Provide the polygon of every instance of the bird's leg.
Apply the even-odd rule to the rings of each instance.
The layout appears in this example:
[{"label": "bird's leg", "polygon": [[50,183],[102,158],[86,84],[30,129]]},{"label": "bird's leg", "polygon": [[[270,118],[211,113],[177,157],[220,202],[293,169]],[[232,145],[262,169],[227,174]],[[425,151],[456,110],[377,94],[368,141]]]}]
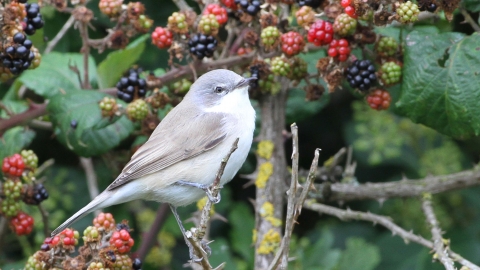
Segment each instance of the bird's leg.
[{"label": "bird's leg", "polygon": [[219,192],[217,196],[213,196],[213,195],[209,187],[209,185],[202,184],[191,182],[180,180],[175,183],[175,184],[183,186],[187,186],[194,187],[200,189],[204,191],[211,202],[215,204],[219,203],[221,199],[221,196]]},{"label": "bird's leg", "polygon": [[169,205],[171,210],[177,222],[184,237],[184,239],[189,249],[189,253],[190,259],[196,262],[201,261],[201,258],[197,258],[194,253],[194,249],[192,245],[189,241],[186,236],[186,231],[180,218],[177,212],[176,207],[170,204]]}]

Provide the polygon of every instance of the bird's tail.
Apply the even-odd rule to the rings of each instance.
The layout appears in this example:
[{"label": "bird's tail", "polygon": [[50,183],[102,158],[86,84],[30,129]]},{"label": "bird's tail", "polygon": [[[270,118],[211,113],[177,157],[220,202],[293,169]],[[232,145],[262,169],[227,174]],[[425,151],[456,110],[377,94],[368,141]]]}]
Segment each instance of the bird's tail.
[{"label": "bird's tail", "polygon": [[104,191],[104,192],[100,194],[87,205],[80,210],[68,219],[51,233],[51,236],[54,236],[58,234],[78,220],[82,218],[88,214],[96,210],[107,207],[113,204],[114,203],[109,203],[107,199],[111,197],[111,192],[107,191]]}]

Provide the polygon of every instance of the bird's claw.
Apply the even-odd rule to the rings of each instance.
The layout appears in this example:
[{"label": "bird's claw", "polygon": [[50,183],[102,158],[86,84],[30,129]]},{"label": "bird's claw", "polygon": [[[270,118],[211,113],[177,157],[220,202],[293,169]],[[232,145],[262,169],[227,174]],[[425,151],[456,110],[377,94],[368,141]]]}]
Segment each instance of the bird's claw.
[{"label": "bird's claw", "polygon": [[220,202],[221,198],[221,196],[219,192],[217,195],[218,196],[214,196],[212,193],[212,191],[208,188],[207,188],[204,190],[209,200],[214,204],[216,204]]}]

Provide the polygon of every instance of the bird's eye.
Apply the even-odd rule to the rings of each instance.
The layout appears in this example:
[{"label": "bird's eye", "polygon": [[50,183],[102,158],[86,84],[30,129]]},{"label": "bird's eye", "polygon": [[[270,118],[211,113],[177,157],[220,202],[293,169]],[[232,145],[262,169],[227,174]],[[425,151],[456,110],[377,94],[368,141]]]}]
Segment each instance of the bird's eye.
[{"label": "bird's eye", "polygon": [[218,94],[220,94],[224,92],[224,88],[220,86],[216,86],[218,87],[215,87],[214,92]]}]

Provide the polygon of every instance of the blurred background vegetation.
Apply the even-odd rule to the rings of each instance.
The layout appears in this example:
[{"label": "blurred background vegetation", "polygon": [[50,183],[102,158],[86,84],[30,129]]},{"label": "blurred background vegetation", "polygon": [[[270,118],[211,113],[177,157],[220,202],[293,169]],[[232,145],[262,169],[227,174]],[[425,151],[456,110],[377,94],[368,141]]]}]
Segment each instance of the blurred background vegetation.
[{"label": "blurred background vegetation", "polygon": [[[372,110],[352,91],[347,88],[306,104],[303,90],[292,89],[288,100],[287,123],[297,122],[299,129],[301,166],[308,169],[316,147],[322,148],[321,163],[327,160],[341,148],[347,146],[353,147],[353,157],[358,163],[356,177],[359,182],[380,182],[400,180],[403,176],[414,178],[453,173],[470,168],[479,161],[480,137],[458,141],[397,115],[394,108],[380,112]],[[343,222],[335,218],[304,210],[295,229],[291,253],[297,259],[291,263],[291,269],[393,269],[443,269],[439,263],[432,263],[432,257],[429,250],[416,244],[407,244],[384,228],[364,222]],[[210,262],[215,266],[226,260],[228,269],[250,269],[253,264],[252,231],[254,224],[254,211],[249,199],[255,197],[255,187],[242,188],[247,181],[238,177],[222,190],[222,200],[215,208],[215,212],[225,217],[228,221],[215,220],[212,224],[210,238],[216,240],[210,245],[213,251]],[[55,227],[90,201],[84,173],[79,164],[79,158],[53,138],[50,131],[36,130],[36,135],[29,147],[39,156],[40,163],[53,157],[55,164],[48,170],[45,185],[51,195],[44,205],[50,215],[50,228]],[[476,264],[480,264],[480,187],[448,192],[434,197],[434,208],[446,238],[451,239],[451,248]],[[430,235],[418,198],[381,201],[348,202],[343,207],[391,216],[396,223],[429,239]],[[158,242],[148,255],[143,269],[180,269],[187,259],[188,252],[173,216],[170,216],[157,237]],[[7,233],[0,248],[0,265],[2,269],[21,269],[25,263],[26,258],[35,252],[44,239],[42,223],[37,221],[34,234],[27,238]],[[133,234],[138,247],[142,237],[153,222],[158,204],[150,202],[137,201],[108,208],[117,220],[128,219],[135,230]],[[101,191],[115,178],[131,155],[131,148],[136,139],[132,135],[113,151],[93,159]],[[47,8],[42,8],[46,27],[31,38],[42,52],[47,41],[55,36],[69,16]],[[142,0],[156,27],[166,25],[166,18],[178,8],[170,1],[160,0]],[[168,57],[166,50],[159,50],[148,42],[138,64],[146,70],[166,69]],[[72,28],[55,48],[56,52],[80,52],[81,42],[78,31]],[[463,18],[457,14],[452,23],[440,19],[435,25],[442,31],[455,31],[469,34],[473,31],[468,24],[461,24]],[[114,26],[106,16],[99,15],[92,23],[96,30],[91,32],[92,38],[105,36],[107,28]],[[315,63],[323,51],[302,56],[309,62],[309,68],[315,70]],[[73,225],[80,231],[89,225],[94,216],[90,215]],[[255,167],[255,158],[251,156],[240,173],[251,173]],[[197,209],[192,205],[178,210],[184,219]],[[107,50],[101,54],[91,51],[96,63],[100,63],[112,50]],[[37,220],[42,220],[36,208],[24,209]],[[400,87],[392,88],[393,104],[398,98]],[[6,92],[10,85],[0,84],[0,99]],[[98,15],[97,1],[91,1],[89,7]],[[287,157],[291,150],[291,141],[286,140]]]}]

